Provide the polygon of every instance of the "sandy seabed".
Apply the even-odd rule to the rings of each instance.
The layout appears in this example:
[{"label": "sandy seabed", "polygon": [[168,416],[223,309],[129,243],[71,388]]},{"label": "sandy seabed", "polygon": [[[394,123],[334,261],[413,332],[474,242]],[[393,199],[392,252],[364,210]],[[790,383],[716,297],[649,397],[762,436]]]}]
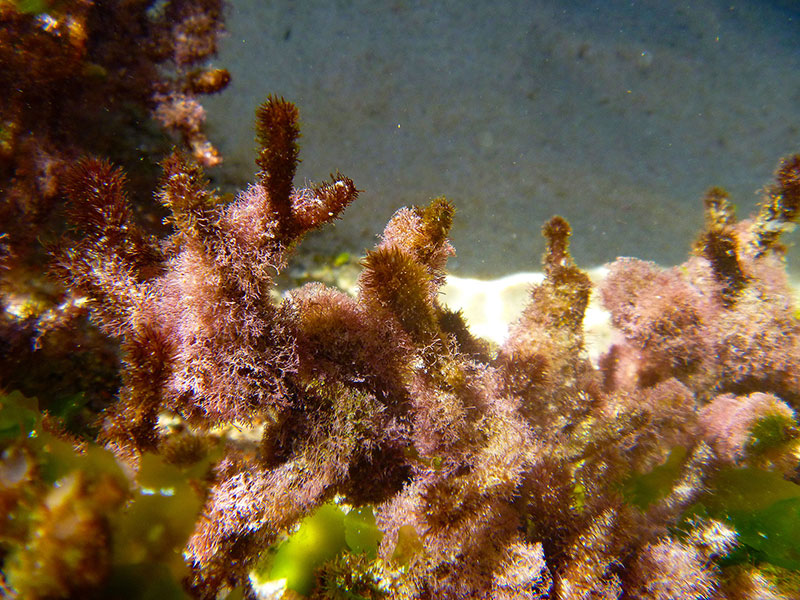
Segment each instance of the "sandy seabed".
[{"label": "sandy seabed", "polygon": [[337,169],[354,179],[362,194],[340,221],[303,243],[305,252],[360,252],[371,246],[395,209],[445,194],[459,208],[452,236],[458,253],[448,266],[463,277],[495,277],[537,269],[544,245],[538,230],[553,213],[565,216],[574,227],[572,250],[578,265],[589,269],[623,254],[670,265],[682,262],[702,221],[701,195],[713,184],[727,188],[743,217],[755,208],[759,189],[770,183],[778,158],[800,150],[800,9],[796,2],[758,1],[729,2],[511,0],[488,2],[449,0],[434,2],[362,0],[233,0],[226,37],[218,63],[231,69],[233,82],[226,92],[207,101],[210,134],[221,147],[227,163],[211,175],[223,189],[239,189],[255,175],[252,114],[269,92],[298,103],[302,124],[300,177],[318,181]]}]

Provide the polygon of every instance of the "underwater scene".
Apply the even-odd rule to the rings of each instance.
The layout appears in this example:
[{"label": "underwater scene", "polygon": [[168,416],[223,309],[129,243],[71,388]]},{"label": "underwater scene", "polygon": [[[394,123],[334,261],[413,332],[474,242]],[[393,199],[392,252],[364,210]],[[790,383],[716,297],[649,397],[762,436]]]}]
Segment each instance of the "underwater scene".
[{"label": "underwater scene", "polygon": [[800,4],[791,0],[725,2],[503,0],[499,2],[395,0],[0,0],[0,533],[0,597],[12,599],[278,599],[800,600],[800,317],[796,223],[800,217]]}]

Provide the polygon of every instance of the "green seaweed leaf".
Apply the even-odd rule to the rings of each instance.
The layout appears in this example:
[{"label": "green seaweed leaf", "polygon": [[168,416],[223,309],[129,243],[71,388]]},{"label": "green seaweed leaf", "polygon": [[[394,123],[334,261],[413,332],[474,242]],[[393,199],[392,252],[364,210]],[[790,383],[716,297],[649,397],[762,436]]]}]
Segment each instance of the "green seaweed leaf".
[{"label": "green seaweed leaf", "polygon": [[373,559],[377,557],[377,551],[382,535],[376,524],[374,513],[371,506],[364,506],[350,510],[344,517],[343,522],[345,530],[345,540],[352,553],[359,554],[365,554],[368,558]]},{"label": "green seaweed leaf", "polygon": [[26,437],[35,432],[41,417],[38,410],[38,403],[36,398],[28,398],[18,391],[14,391],[5,395],[0,395],[0,443],[11,441],[21,437]]},{"label": "green seaweed leaf", "polygon": [[643,474],[635,474],[629,477],[623,482],[622,493],[626,501],[643,510],[653,503],[667,496],[679,478],[682,469],[687,455],[687,450],[681,446],[672,449],[664,463]]},{"label": "green seaweed leaf", "polygon": [[50,2],[47,0],[13,0],[16,10],[22,13],[37,15],[46,12],[50,7]]},{"label": "green seaweed leaf", "polygon": [[780,473],[751,468],[724,469],[709,481],[709,491],[699,504],[692,507],[687,514],[704,514],[710,517],[726,521],[736,529],[742,549],[731,558],[735,562],[751,560],[768,563],[792,570],[800,570],[800,485],[784,480]]},{"label": "green seaweed leaf", "polygon": [[315,513],[302,521],[298,530],[279,546],[273,558],[268,580],[273,581],[285,579],[287,588],[304,595],[309,595],[315,583],[315,570],[327,561],[336,557],[346,546],[345,537],[344,514],[335,504],[329,503],[319,508]]}]

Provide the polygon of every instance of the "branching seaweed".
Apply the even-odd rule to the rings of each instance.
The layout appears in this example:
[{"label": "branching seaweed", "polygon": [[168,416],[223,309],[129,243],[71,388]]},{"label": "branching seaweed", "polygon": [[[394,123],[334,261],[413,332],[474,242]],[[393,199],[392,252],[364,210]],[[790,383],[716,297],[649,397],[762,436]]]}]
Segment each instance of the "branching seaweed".
[{"label": "branching seaweed", "polygon": [[[135,471],[154,453],[189,463],[221,428],[233,425],[259,432],[254,440],[228,439],[207,483],[204,507],[184,551],[191,595],[211,599],[239,587],[251,594],[258,579],[282,578],[292,591],[320,598],[745,599],[790,597],[783,576],[793,570],[791,542],[768,548],[752,537],[752,519],[732,508],[741,472],[766,473],[777,494],[763,506],[763,519],[775,519],[775,502],[796,511],[799,432],[795,412],[800,400],[800,333],[778,237],[796,219],[800,156],[785,160],[756,220],[737,221],[725,193],[716,188],[706,195],[706,225],[687,263],[672,270],[629,258],[616,261],[598,291],[619,336],[595,366],[586,353],[583,323],[593,286],[568,253],[569,225],[559,216],[545,224],[544,281],[531,290],[529,302],[505,343],[495,350],[471,336],[462,316],[444,307],[438,298],[451,248],[447,237],[455,209],[445,198],[396,212],[376,247],[365,255],[355,297],[314,282],[276,299],[274,280],[305,233],[335,219],[359,193],[351,180],[338,174],[322,184],[299,190],[292,184],[298,158],[298,110],[285,100],[271,97],[257,111],[258,181],[227,203],[208,188],[200,167],[178,152],[165,159],[158,199],[168,210],[173,233],[168,240],[151,240],[130,218],[122,172],[101,161],[86,158],[72,172],[68,189],[75,236],[62,244],[57,269],[72,292],[83,297],[105,332],[119,339],[123,353],[122,384],[117,401],[101,414],[99,440]],[[304,575],[289,575],[284,562],[320,522],[339,532],[303,562]],[[163,422],[179,422],[182,438]]]}]

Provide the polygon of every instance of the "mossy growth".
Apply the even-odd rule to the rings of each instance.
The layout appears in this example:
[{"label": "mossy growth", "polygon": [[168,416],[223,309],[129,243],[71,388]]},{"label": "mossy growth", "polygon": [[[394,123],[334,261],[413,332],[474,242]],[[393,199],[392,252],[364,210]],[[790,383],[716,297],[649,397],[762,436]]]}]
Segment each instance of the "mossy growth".
[{"label": "mossy growth", "polygon": [[368,253],[363,262],[364,270],[371,276],[362,280],[363,288],[370,293],[369,300],[374,299],[375,308],[387,311],[395,315],[403,329],[409,333],[419,343],[428,343],[437,336],[439,332],[435,313],[430,301],[431,277],[425,265],[406,253],[395,247],[377,249]]},{"label": "mossy growth", "polygon": [[10,155],[14,148],[14,123],[11,121],[0,122],[0,155],[5,157]]},{"label": "mossy growth", "polygon": [[786,569],[773,565],[761,565],[758,572],[764,577],[775,587],[778,592],[783,594],[786,598],[793,598],[800,588],[800,571]]},{"label": "mossy growth", "polygon": [[363,555],[343,554],[325,564],[319,571],[317,589],[313,597],[326,600],[377,600],[387,597],[386,591],[377,582],[376,563],[368,559]]}]

